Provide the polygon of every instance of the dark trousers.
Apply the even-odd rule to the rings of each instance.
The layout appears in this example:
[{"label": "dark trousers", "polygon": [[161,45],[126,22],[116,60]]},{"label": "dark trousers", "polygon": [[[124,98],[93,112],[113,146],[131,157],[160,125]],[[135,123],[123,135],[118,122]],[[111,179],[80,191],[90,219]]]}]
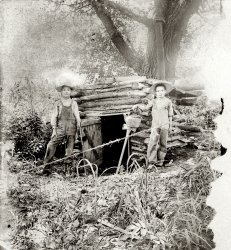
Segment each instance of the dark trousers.
[{"label": "dark trousers", "polygon": [[53,137],[52,137],[50,141],[47,146],[46,152],[44,160],[44,164],[48,163],[53,157],[55,153],[56,149],[57,146],[64,141],[65,137],[67,140],[65,156],[68,156],[72,154],[74,146],[75,140],[75,136],[73,135],[58,135]]},{"label": "dark trousers", "polygon": [[157,164],[162,165],[167,152],[167,147],[168,133],[168,129],[164,129],[158,128],[156,129],[152,129],[151,131],[150,140],[148,145],[147,154],[148,161],[150,164],[154,164],[159,163]]}]

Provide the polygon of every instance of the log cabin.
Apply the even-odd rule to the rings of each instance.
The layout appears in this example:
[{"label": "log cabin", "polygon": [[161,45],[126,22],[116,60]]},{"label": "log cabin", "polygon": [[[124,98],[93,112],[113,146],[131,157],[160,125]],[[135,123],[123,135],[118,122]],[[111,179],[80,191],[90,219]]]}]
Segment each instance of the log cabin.
[{"label": "log cabin", "polygon": [[[143,99],[152,97],[151,89],[152,85],[158,81],[154,79],[146,79],[146,77],[135,76],[133,77],[125,77],[105,78],[94,84],[87,84],[77,89],[73,92],[72,97],[78,104],[84,118],[82,120],[82,132],[85,136],[83,143],[83,150],[89,149],[116,139],[125,137],[127,131],[123,129],[126,115],[128,115],[135,104],[142,104]],[[84,156],[91,162],[101,166],[110,167],[117,166],[123,145],[123,141],[89,152],[86,152]],[[169,94],[169,96],[173,101],[175,105],[194,105],[198,97],[204,94],[204,87],[199,85],[184,88],[181,83],[180,89],[177,84]],[[135,152],[138,155],[146,155],[150,132],[144,132],[129,138],[123,159],[124,164],[130,155]],[[182,147],[188,144],[189,139],[182,134],[182,130],[179,123],[173,121],[174,131],[173,135],[169,137],[168,143],[168,147]],[[152,116],[150,112],[143,112],[141,115],[142,119],[141,124],[137,131],[145,130],[151,127]]]}]

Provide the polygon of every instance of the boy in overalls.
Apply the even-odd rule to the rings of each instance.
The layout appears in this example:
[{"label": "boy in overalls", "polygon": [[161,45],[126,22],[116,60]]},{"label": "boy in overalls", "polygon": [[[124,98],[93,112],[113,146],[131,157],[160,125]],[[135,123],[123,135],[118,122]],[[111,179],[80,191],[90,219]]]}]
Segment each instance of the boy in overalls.
[{"label": "boy in overalls", "polygon": [[48,163],[53,157],[56,151],[56,147],[66,139],[66,149],[65,156],[68,156],[72,154],[74,146],[76,133],[77,133],[77,129],[80,129],[80,116],[78,106],[76,102],[71,99],[71,92],[73,89],[72,85],[69,81],[65,83],[60,85],[55,89],[61,93],[61,99],[54,103],[54,108],[51,119],[51,123],[53,131],[50,142],[48,143],[46,152],[44,160],[44,164]]},{"label": "boy in overalls", "polygon": [[164,160],[167,150],[167,142],[169,130],[172,131],[172,123],[173,109],[171,100],[165,96],[166,93],[171,91],[172,87],[170,83],[166,81],[159,81],[151,87],[155,93],[155,98],[151,100],[145,99],[146,105],[135,105],[133,108],[134,111],[139,113],[139,109],[142,111],[147,111],[152,109],[152,120],[151,133],[147,151],[148,165],[148,169],[150,169],[154,166],[163,166]]},{"label": "boy in overalls", "polygon": [[161,82],[163,83],[158,83],[154,85],[155,97],[148,107],[152,107],[152,122],[150,139],[147,150],[148,166],[149,170],[153,165],[158,166],[162,166],[167,152],[167,145],[168,135],[169,131],[172,131],[172,123],[173,109],[171,100],[164,95],[172,89],[171,85],[167,82]]}]

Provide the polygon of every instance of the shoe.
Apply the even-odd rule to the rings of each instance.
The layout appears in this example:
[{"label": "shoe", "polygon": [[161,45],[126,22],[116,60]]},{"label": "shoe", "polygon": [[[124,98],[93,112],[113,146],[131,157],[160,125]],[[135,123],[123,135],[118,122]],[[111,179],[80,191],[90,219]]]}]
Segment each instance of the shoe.
[{"label": "shoe", "polygon": [[42,175],[44,175],[48,176],[52,174],[51,169],[46,167],[46,165],[42,171]]},{"label": "shoe", "polygon": [[163,167],[163,164],[155,164],[156,167],[159,168]]},{"label": "shoe", "polygon": [[149,164],[147,168],[147,170],[152,171],[157,170],[156,164]]}]

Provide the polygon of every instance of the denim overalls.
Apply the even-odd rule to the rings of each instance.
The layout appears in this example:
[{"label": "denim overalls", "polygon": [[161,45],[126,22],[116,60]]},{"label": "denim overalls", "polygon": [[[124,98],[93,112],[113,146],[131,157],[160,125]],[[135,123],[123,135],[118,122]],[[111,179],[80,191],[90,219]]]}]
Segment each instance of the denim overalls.
[{"label": "denim overalls", "polygon": [[[47,146],[46,154],[44,159],[44,163],[46,163],[50,161],[54,155],[57,146],[66,139],[67,144],[66,145],[66,156],[70,155],[73,151],[75,141],[75,137],[77,130],[77,122],[74,114],[72,110],[72,102],[70,106],[64,106],[60,100],[60,102],[57,106],[58,110],[57,125],[57,136],[53,136]],[[59,115],[59,110],[61,109],[61,113]],[[59,106],[62,105],[62,108]]]},{"label": "denim overalls", "polygon": [[153,100],[152,109],[152,123],[150,139],[148,146],[147,152],[147,156],[149,164],[157,164],[162,165],[167,151],[168,129],[169,131],[169,117],[173,116],[173,111],[172,104],[171,100],[166,97],[161,98]]}]

